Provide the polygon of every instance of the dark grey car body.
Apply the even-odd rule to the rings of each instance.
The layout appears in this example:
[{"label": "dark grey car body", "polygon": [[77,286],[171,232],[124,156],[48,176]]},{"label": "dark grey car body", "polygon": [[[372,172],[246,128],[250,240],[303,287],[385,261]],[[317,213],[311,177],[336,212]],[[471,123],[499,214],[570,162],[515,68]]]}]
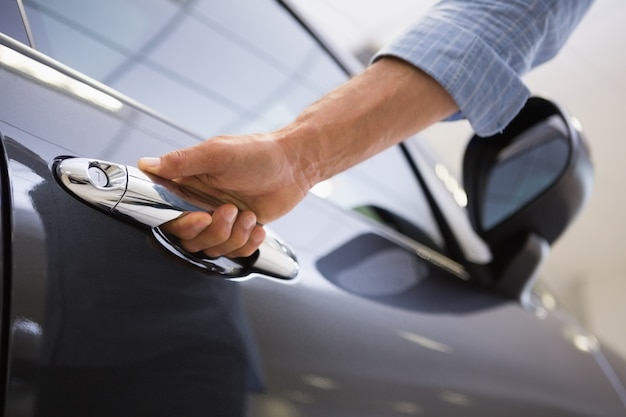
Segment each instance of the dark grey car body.
[{"label": "dark grey car body", "polygon": [[[566,311],[541,303],[549,293],[538,291],[528,304],[467,282],[467,272],[429,240],[422,243],[312,194],[292,212],[269,227],[297,253],[300,271],[296,280],[283,280],[252,274],[244,280],[231,280],[199,271],[168,254],[145,230],[92,208],[67,193],[56,181],[52,167],[59,156],[85,156],[134,165],[137,158],[195,144],[203,138],[193,133],[203,126],[185,123],[185,117],[219,119],[202,133],[207,136],[227,127],[233,131],[263,128],[264,111],[278,102],[287,107],[294,89],[307,89],[284,117],[294,114],[309,100],[346,76],[345,69],[280,3],[258,2],[259,13],[238,13],[243,25],[259,25],[247,35],[217,24],[211,26],[216,33],[233,30],[229,37],[270,69],[288,66],[279,55],[268,57],[256,50],[254,31],[264,32],[291,52],[311,50],[310,58],[270,89],[275,97],[242,105],[264,68],[245,68],[253,75],[224,81],[216,74],[197,82],[192,71],[184,76],[161,60],[147,66],[153,73],[179,82],[171,87],[149,77],[149,70],[125,81],[123,65],[101,80],[114,88],[130,87],[169,102],[160,109],[127,91],[129,98],[26,46],[33,38],[37,46],[35,22],[30,21],[31,39],[22,23],[17,2],[5,1],[0,7],[0,68],[0,132],[2,136],[2,327],[1,342],[4,416],[349,416],[464,415],[624,416],[624,361],[605,350]],[[185,13],[173,17],[142,51],[152,53],[185,22]],[[176,101],[176,86],[198,91],[223,106]],[[216,66],[226,58],[208,38],[200,40]],[[226,97],[209,80],[239,87]],[[180,45],[180,54],[203,54],[196,46]],[[136,53],[125,65],[150,60]],[[143,76],[147,85],[136,87]]]}]

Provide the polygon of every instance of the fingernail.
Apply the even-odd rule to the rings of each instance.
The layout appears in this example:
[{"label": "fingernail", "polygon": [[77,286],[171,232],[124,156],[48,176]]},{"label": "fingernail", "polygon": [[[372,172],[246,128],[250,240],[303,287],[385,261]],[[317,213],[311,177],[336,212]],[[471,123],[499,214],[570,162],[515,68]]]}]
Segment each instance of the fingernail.
[{"label": "fingernail", "polygon": [[140,160],[142,164],[148,167],[156,167],[160,165],[161,159],[157,157],[144,157],[140,159]]}]

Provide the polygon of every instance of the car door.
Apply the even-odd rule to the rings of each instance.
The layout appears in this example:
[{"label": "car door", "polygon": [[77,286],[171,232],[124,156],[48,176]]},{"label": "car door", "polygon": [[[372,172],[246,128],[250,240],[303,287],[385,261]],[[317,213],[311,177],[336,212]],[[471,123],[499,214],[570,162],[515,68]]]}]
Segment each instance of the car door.
[{"label": "car door", "polygon": [[[204,138],[191,132],[243,131],[266,128],[292,116],[317,94],[346,79],[346,73],[285,9],[272,2],[230,2],[222,5],[164,2],[162,8],[120,1],[98,11],[100,17],[112,11],[130,22],[107,38],[80,19],[68,19],[76,4],[60,2],[57,9],[44,2],[25,2],[31,29],[42,50],[61,59],[65,66],[4,36],[0,48],[2,97],[0,119],[4,157],[3,236],[10,236],[10,250],[5,250],[2,346],[6,368],[5,416],[107,415],[336,416],[465,415],[620,415],[624,409],[614,383],[596,362],[601,355],[589,334],[559,309],[548,311],[543,304],[528,312],[515,301],[468,284],[466,271],[447,255],[428,202],[402,151],[395,148],[325,185],[333,188],[312,194],[290,214],[269,226],[297,253],[300,272],[295,280],[283,280],[256,273],[234,280],[200,270],[164,250],[146,230],[102,212],[69,194],[56,180],[54,166],[59,157],[79,156],[133,165],[139,157],[193,144]],[[259,64],[253,73],[227,74],[243,66],[236,58],[224,73],[206,75],[204,69],[226,61],[237,44],[236,54]],[[190,53],[179,48],[160,49],[167,42],[174,46],[197,41]],[[125,96],[76,72],[75,68],[129,95]],[[260,49],[261,34],[269,36],[270,52]],[[54,36],[80,44],[78,48],[54,41]],[[192,59],[203,52],[210,58],[201,65]],[[222,22],[243,22],[241,31]],[[210,28],[214,38],[192,29]],[[108,53],[84,54],[100,47]],[[135,41],[142,48],[124,50]],[[398,227],[389,228],[389,213]]]}]

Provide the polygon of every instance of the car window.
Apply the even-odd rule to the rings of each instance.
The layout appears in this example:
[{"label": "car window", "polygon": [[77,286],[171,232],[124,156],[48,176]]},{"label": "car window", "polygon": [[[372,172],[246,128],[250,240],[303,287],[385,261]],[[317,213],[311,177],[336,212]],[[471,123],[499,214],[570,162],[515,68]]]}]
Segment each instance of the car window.
[{"label": "car window", "polygon": [[[274,129],[291,120],[305,107],[330,89],[346,80],[348,75],[296,20],[293,16],[275,1],[230,0],[226,3],[202,0],[23,0],[36,48],[79,71],[110,86],[203,137]],[[396,223],[406,221],[417,228],[418,240],[441,241],[423,194],[401,150],[396,147],[314,188],[316,193],[349,209],[357,209],[371,217],[389,224],[389,213]],[[415,234],[400,226],[404,234]]]},{"label": "car window", "polygon": [[176,122],[204,135],[271,129],[292,118],[300,108],[345,79],[345,73],[322,53],[319,48],[285,11],[270,2],[231,0],[227,2],[196,1],[110,0],[105,2],[90,0],[26,0],[24,3],[37,49],[149,106]]}]

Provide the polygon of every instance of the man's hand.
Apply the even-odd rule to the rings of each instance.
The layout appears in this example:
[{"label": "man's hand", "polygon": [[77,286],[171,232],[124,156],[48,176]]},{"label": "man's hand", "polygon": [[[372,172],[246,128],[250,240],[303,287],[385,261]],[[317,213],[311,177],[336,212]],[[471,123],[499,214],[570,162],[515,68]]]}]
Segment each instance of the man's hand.
[{"label": "man's hand", "polygon": [[190,252],[202,251],[208,256],[242,257],[251,255],[264,240],[265,234],[262,225],[287,213],[306,195],[309,185],[297,181],[298,176],[293,163],[293,158],[289,159],[276,137],[278,133],[236,136],[218,136],[193,147],[177,150],[157,158],[142,158],[137,166],[145,172],[176,182],[180,185],[211,196],[224,203],[211,214],[204,212],[188,213],[164,225],[164,230],[178,237],[183,247]]},{"label": "man's hand", "polygon": [[261,225],[274,220],[290,211],[302,200],[311,187],[397,143],[420,130],[454,113],[457,109],[456,104],[444,89],[431,77],[407,63],[393,58],[385,58],[373,64],[365,71],[329,93],[303,111],[293,122],[274,132],[266,134],[231,136],[218,136],[193,147],[175,151],[158,158],[143,158],[139,163],[140,169],[209,195],[224,203],[211,216],[207,213],[190,213],[167,224],[166,230],[180,238],[184,248],[190,251],[203,250],[206,255],[213,257],[225,255],[229,257],[248,256],[262,243],[265,235]]}]

